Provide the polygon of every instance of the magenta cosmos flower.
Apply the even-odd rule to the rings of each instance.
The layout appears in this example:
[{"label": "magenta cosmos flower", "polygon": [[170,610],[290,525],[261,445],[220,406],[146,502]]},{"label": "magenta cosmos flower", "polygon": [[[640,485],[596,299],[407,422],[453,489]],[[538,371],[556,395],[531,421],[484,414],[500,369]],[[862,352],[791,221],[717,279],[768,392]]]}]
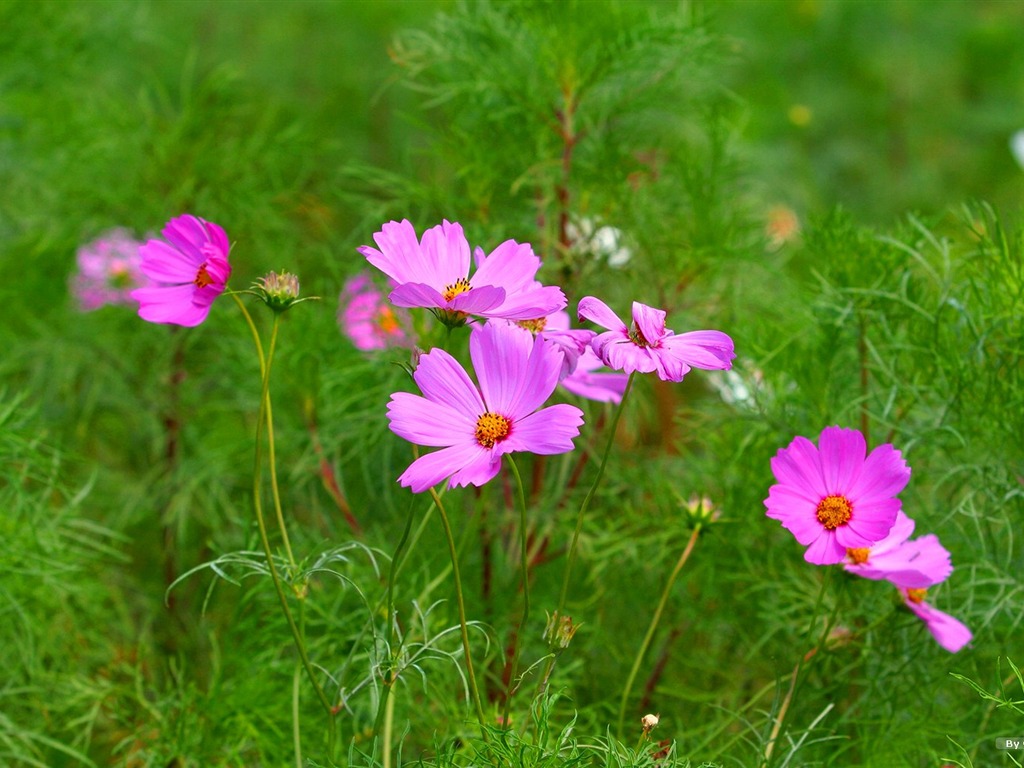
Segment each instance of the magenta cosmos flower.
[{"label": "magenta cosmos flower", "polygon": [[383,294],[366,275],[357,275],[346,281],[339,296],[338,324],[341,329],[350,339],[356,348],[365,351],[378,350],[390,347],[412,347],[410,328],[411,322],[407,312],[400,309],[394,309],[387,303]]},{"label": "magenta cosmos flower", "polygon": [[925,535],[912,541],[908,540],[915,527],[915,522],[900,510],[896,515],[895,523],[887,536],[872,547],[847,549],[845,570],[862,577],[875,580],[887,580],[899,587],[926,588],[942,582],[951,574],[953,569],[949,551],[944,548],[934,534]]},{"label": "magenta cosmos flower", "polygon": [[443,448],[415,460],[399,478],[400,483],[419,493],[450,477],[450,486],[483,485],[499,472],[502,454],[518,451],[549,455],[570,451],[584,418],[581,410],[566,403],[540,408],[557,384],[562,357],[553,345],[509,325],[491,322],[470,336],[470,354],[480,387],[474,384],[460,364],[448,353],[437,348],[422,356],[413,377],[424,396],[401,392],[393,394],[387,410],[391,430],[415,444]]},{"label": "magenta cosmos flower", "polygon": [[141,270],[140,244],[126,229],[116,229],[105,233],[95,240],[79,248],[76,255],[77,271],[72,278],[71,288],[79,307],[84,311],[91,311],[106,305],[130,305],[134,303],[130,295],[132,290],[146,285],[147,281]]},{"label": "magenta cosmos flower", "polygon": [[150,322],[175,324],[185,326],[196,326],[206,319],[212,303],[225,289],[231,270],[228,258],[230,245],[224,230],[218,225],[188,214],[173,218],[161,231],[167,242],[152,239],[140,248],[141,271],[155,284],[132,291],[131,296],[140,303],[139,316]]},{"label": "magenta cosmos flower", "polygon": [[565,297],[560,288],[543,286],[534,279],[542,263],[529,245],[506,240],[489,255],[477,248],[475,273],[470,277],[471,258],[469,245],[459,224],[446,222],[425,231],[420,242],[409,220],[386,223],[373,237],[378,247],[362,246],[358,250],[372,264],[398,284],[388,297],[395,306],[429,308],[450,324],[463,323],[468,315],[517,320],[526,320],[544,316],[567,305]]},{"label": "magenta cosmos flower", "polygon": [[926,594],[926,589],[900,588],[899,592],[903,598],[905,606],[922,620],[940,646],[952,653],[956,653],[971,641],[973,636],[968,627],[954,617],[939,610],[925,602]]},{"label": "magenta cosmos flower", "polygon": [[656,372],[662,380],[678,382],[692,369],[728,370],[735,355],[733,342],[729,336],[719,331],[705,330],[676,334],[665,327],[666,312],[634,301],[632,307],[633,323],[631,329],[603,302],[594,297],[585,297],[578,303],[579,320],[587,319],[609,330],[596,336],[592,342],[593,351],[610,368],[628,373],[636,371],[643,373]]},{"label": "magenta cosmos flower", "polygon": [[899,451],[887,444],[875,448],[867,457],[864,437],[859,431],[837,427],[824,428],[817,448],[805,437],[796,437],[787,448],[780,450],[770,463],[777,482],[771,487],[766,501],[767,516],[779,520],[807,549],[804,556],[808,562],[823,565],[839,563],[847,556],[847,550],[874,546],[889,534],[902,504],[896,496],[909,481],[910,470]]}]

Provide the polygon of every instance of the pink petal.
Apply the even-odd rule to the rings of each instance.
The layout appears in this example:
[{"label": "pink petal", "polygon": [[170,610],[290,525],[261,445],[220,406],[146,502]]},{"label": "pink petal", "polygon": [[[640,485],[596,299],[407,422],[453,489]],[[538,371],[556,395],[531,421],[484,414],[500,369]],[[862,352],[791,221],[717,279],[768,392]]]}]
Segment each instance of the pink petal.
[{"label": "pink petal", "polygon": [[414,493],[421,493],[463,469],[480,461],[482,456],[484,460],[488,460],[488,452],[474,441],[451,446],[422,456],[414,461],[397,480],[404,487],[410,487]]},{"label": "pink petal", "polygon": [[189,327],[193,327],[202,323],[208,315],[209,306],[200,306],[193,303],[194,285],[188,284],[179,286],[139,288],[131,292],[131,297],[140,303],[138,313],[141,318],[149,322],[174,324]]},{"label": "pink petal", "polygon": [[636,371],[643,373],[647,373],[659,370],[659,362],[650,349],[639,347],[627,338],[622,338],[619,333],[614,331],[598,335],[592,343],[592,347],[606,365],[614,370],[620,370],[627,374]]},{"label": "pink petal", "polygon": [[468,462],[450,478],[449,487],[464,486],[471,484],[478,487],[484,485],[496,476],[500,469],[501,463],[501,454],[478,446],[478,452],[472,460]]},{"label": "pink petal", "polygon": [[587,296],[580,300],[577,311],[580,320],[587,319],[606,329],[628,333],[628,329],[624,322],[602,301],[594,297]]},{"label": "pink petal", "polygon": [[833,531],[825,530],[821,536],[806,549],[804,556],[805,560],[810,563],[820,565],[830,565],[842,562],[846,555],[846,548],[840,545],[837,541]]},{"label": "pink petal", "polygon": [[374,234],[374,239],[380,250],[367,246],[362,246],[358,250],[370,263],[400,284],[407,283],[432,284],[433,276],[426,267],[414,228],[407,219],[400,222],[391,221],[383,225],[381,231]]},{"label": "pink petal", "polygon": [[583,412],[574,406],[563,404],[558,404],[540,410],[514,422],[512,432],[506,440],[498,444],[503,452],[524,451],[542,455],[558,454],[574,450],[573,439],[579,435],[579,428],[583,422]]},{"label": "pink petal", "polygon": [[530,332],[517,326],[500,322],[489,322],[470,335],[470,354],[473,366],[480,384],[480,388],[487,410],[512,418],[515,414],[509,413],[509,405],[526,372],[528,360],[535,341]]},{"label": "pink petal", "polygon": [[849,491],[849,498],[855,503],[891,497],[903,490],[910,478],[911,470],[899,451],[889,444],[884,444],[874,449],[868,456],[853,486]]},{"label": "pink petal", "polygon": [[501,318],[512,320],[530,320],[550,314],[564,308],[567,302],[565,295],[560,288],[552,286],[538,286],[527,288],[514,292],[510,289],[506,291],[505,301],[498,306],[478,313],[488,317]]},{"label": "pink petal", "polygon": [[140,247],[141,270],[144,275],[155,282],[173,284],[191,284],[196,278],[202,260],[198,253],[185,253],[160,240],[150,240]]},{"label": "pink petal", "polygon": [[[541,265],[541,261],[534,253],[530,244],[520,244],[513,240],[507,240],[499,245],[487,256],[480,259],[477,270],[469,282],[475,286],[493,285],[503,287],[509,296],[526,289],[534,282],[536,274]],[[532,316],[532,318],[544,316],[550,312],[541,312]]]},{"label": "pink petal", "polygon": [[415,444],[434,447],[447,446],[470,442],[474,439],[476,422],[446,403],[433,402],[423,397],[404,392],[392,393],[388,408],[388,416],[391,430],[401,437]]},{"label": "pink petal", "polygon": [[681,382],[685,376],[691,369],[683,360],[671,354],[667,354],[665,350],[660,348],[650,349],[650,354],[656,363],[658,375],[661,380],[673,382]]},{"label": "pink petal", "polygon": [[166,224],[162,231],[163,236],[178,250],[188,255],[190,259],[198,259],[197,264],[204,260],[200,255],[203,245],[207,243],[209,239],[203,220],[191,215],[185,214],[172,219]]},{"label": "pink petal", "polygon": [[669,336],[661,342],[662,346],[691,367],[709,370],[730,370],[735,355],[733,341],[727,334],[713,330],[699,330]]},{"label": "pink petal", "polygon": [[482,315],[496,308],[500,308],[506,297],[504,288],[493,286],[481,286],[483,287],[472,288],[465,292],[454,297],[447,305],[448,309],[464,312],[468,314],[475,314]]},{"label": "pink petal", "polygon": [[577,368],[577,370],[562,379],[560,385],[566,390],[574,395],[599,402],[606,402],[617,403],[621,401],[628,379],[627,375],[619,373],[597,373]]},{"label": "pink petal", "polygon": [[432,401],[445,404],[455,409],[474,422],[487,410],[477,388],[457,360],[444,350],[436,348],[421,357],[413,378],[426,398]]},{"label": "pink petal", "polygon": [[905,605],[925,622],[927,628],[932,634],[941,647],[952,653],[956,653],[971,641],[973,636],[968,627],[954,617],[941,611],[926,603],[916,603],[906,598],[904,591]]},{"label": "pink petal", "polygon": [[656,346],[666,335],[665,321],[666,312],[660,309],[656,309],[644,304],[634,301],[632,305],[632,315],[634,323],[646,341],[652,346]]},{"label": "pink petal", "polygon": [[780,449],[770,462],[773,473],[781,484],[789,486],[813,502],[815,507],[827,494],[822,476],[819,455],[816,447],[806,438],[797,436],[786,449]]},{"label": "pink petal", "polygon": [[901,507],[900,499],[891,497],[871,502],[853,501],[853,512],[851,518],[844,527],[857,536],[857,541],[866,543],[843,543],[850,547],[869,547],[884,540],[890,533],[898,512]]},{"label": "pink petal", "polygon": [[417,307],[436,308],[445,307],[447,303],[438,291],[431,286],[423,283],[403,283],[392,290],[388,298],[397,307]]},{"label": "pink petal", "polygon": [[766,516],[774,519],[778,519],[786,529],[791,531],[799,543],[806,546],[815,540],[825,529],[817,519],[816,514],[816,505],[805,500],[793,494],[791,489],[785,486],[773,485],[769,491],[769,497],[764,501],[767,508]]},{"label": "pink petal", "polygon": [[855,480],[858,476],[864,463],[866,447],[863,435],[855,429],[846,429],[836,426],[824,428],[819,438],[818,447],[826,494],[848,496]]},{"label": "pink petal", "polygon": [[458,280],[468,278],[470,263],[470,250],[461,225],[444,220],[442,224],[431,228],[424,232],[421,243],[421,250],[425,271],[432,277],[428,282],[440,288],[453,284]]}]

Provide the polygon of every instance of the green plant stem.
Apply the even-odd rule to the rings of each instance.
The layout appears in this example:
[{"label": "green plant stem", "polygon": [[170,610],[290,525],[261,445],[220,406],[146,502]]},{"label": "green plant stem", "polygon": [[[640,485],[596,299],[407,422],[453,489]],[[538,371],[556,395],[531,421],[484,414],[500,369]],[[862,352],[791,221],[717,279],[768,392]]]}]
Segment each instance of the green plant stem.
[{"label": "green plant stem", "polygon": [[626,708],[631,691],[643,659],[650,645],[677,577],[687,561],[694,548],[702,527],[700,523],[697,523],[690,537],[665,586],[649,627],[636,656],[622,693],[618,717],[617,736],[621,740],[623,732]]},{"label": "green plant stem", "polygon": [[[327,712],[330,723],[329,733],[333,735],[335,714],[334,709],[317,679],[315,671],[309,658],[301,632],[293,616],[274,560],[262,507],[261,493],[262,477],[262,428],[266,419],[269,400],[269,381],[279,324],[279,316],[275,314],[270,341],[265,360],[261,366],[262,384],[259,413],[256,426],[253,490],[253,501],[261,542],[267,561],[268,569],[302,663],[321,703]],[[248,311],[243,312],[248,318]]]},{"label": "green plant stem", "polygon": [[508,687],[506,691],[502,719],[502,726],[508,729],[511,700],[517,687],[515,681],[525,629],[529,618],[530,606],[529,563],[527,545],[527,528],[528,522],[526,498],[522,479],[516,464],[510,454],[505,454],[515,479],[520,503],[520,525],[521,575],[523,598],[523,611],[516,634],[509,676]]},{"label": "green plant stem", "polygon": [[463,592],[458,563],[458,556],[448,517],[440,498],[435,489],[431,488],[430,493],[439,512],[449,548],[452,565],[460,623],[460,627],[470,691],[475,709],[483,740],[488,741],[485,718],[472,662]]},{"label": "green plant stem", "polygon": [[[302,672],[301,662],[297,660],[293,675],[292,705],[293,739],[296,768],[303,768],[301,740],[300,695],[300,683]],[[299,603],[299,618],[300,632],[304,634],[305,620],[304,603]]]},{"label": "green plant stem", "polygon": [[[567,555],[566,564],[555,616],[560,621],[563,615],[569,587],[571,571],[575,560],[578,541],[589,504],[602,478],[614,440],[618,424],[633,383],[636,371],[630,374],[621,399],[616,409],[609,428],[608,437],[597,473],[581,505],[577,518],[573,535]],[[552,645],[552,653],[540,682],[538,694],[543,694],[557,656]]]},{"label": "green plant stem", "polygon": [[[276,460],[272,405],[266,393],[264,399],[266,414],[266,423],[268,446],[268,458],[270,470],[272,493],[274,502],[277,521],[282,540],[292,571],[296,571],[296,563],[284,519],[280,498],[276,469]],[[259,358],[261,378],[265,376],[267,364],[264,360],[263,348],[259,334],[251,315],[237,293],[230,293],[232,297],[241,310],[253,337]],[[275,313],[275,326],[278,320],[279,316]]]},{"label": "green plant stem", "polygon": [[[805,664],[815,656],[824,644],[830,631],[832,622],[828,621],[822,634],[816,645],[797,662],[790,677],[790,684],[786,694],[780,706],[767,742],[761,765],[765,767],[769,765],[774,748],[784,723],[785,718],[796,691],[800,673]],[[815,604],[807,635],[812,635],[815,623],[832,575],[833,568],[827,568]]]},{"label": "green plant stem", "polygon": [[[394,628],[394,601],[393,594],[394,586],[403,551],[409,539],[415,507],[415,499],[411,499],[405,525],[390,565],[386,593],[386,637],[389,656],[388,668],[382,682],[382,691],[374,726],[374,735],[380,734],[386,709],[389,705],[389,701],[391,690],[397,678],[395,665],[400,649],[395,647]],[[385,737],[383,748],[387,754],[390,747]]]}]

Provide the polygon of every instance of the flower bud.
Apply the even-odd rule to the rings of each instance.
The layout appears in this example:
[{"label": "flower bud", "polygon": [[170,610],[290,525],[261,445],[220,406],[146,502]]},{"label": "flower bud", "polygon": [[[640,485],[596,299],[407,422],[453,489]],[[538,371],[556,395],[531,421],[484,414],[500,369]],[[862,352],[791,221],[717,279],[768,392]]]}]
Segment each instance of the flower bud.
[{"label": "flower bud", "polygon": [[299,301],[299,282],[296,276],[288,272],[277,273],[272,271],[260,279],[255,287],[258,295],[270,308],[277,312],[285,311]]},{"label": "flower bud", "polygon": [[643,729],[643,735],[648,736],[651,731],[660,723],[660,716],[656,714],[647,714],[642,717],[641,722]]},{"label": "flower bud", "polygon": [[580,625],[574,624],[571,616],[560,617],[557,611],[548,615],[547,622],[543,637],[548,643],[550,648],[556,648],[563,649],[567,648]]}]

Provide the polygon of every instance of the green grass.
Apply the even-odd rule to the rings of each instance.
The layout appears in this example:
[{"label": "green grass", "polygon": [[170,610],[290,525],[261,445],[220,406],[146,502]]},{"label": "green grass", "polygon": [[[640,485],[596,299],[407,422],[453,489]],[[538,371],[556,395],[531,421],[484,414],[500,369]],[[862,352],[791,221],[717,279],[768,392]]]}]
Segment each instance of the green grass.
[{"label": "green grass", "polygon": [[[761,766],[776,723],[782,721],[770,766],[1019,766],[1021,755],[994,748],[996,738],[1021,736],[1022,480],[1024,292],[1019,204],[1023,175],[1009,153],[1024,51],[1019,14],[1011,4],[523,2],[0,3],[0,298],[5,309],[0,335],[0,763],[15,766],[295,766],[295,722],[307,766]],[[736,341],[733,373],[694,371],[679,385],[638,378],[584,526],[567,607],[579,629],[538,696],[546,656],[545,613],[555,609],[576,514],[596,471],[612,409],[581,401],[587,423],[571,455],[521,459],[537,555],[511,730],[499,728],[505,650],[521,613],[516,486],[505,472],[485,487],[447,491],[488,726],[482,738],[467,692],[448,548],[431,501],[394,483],[413,455],[386,427],[389,394],[410,390],[408,350],[360,354],[336,325],[338,291],[366,263],[357,252],[388,219],[406,217],[421,231],[445,218],[463,223],[471,243],[530,242],[571,301],[596,294],[622,314],[633,299],[669,309],[669,328],[721,328]],[[276,532],[272,541],[320,683],[340,705],[334,743],[267,574],[252,508],[253,441],[260,398],[259,366],[238,308],[225,296],[198,329],[148,325],[123,306],[79,313],[67,290],[77,247],[116,225],[146,236],[183,211],[220,223],[232,239],[233,288],[244,289],[270,269],[297,272],[309,301],[284,314],[271,387],[283,507],[298,565],[291,571]],[[956,571],[929,598],[974,630],[973,645],[957,654],[944,652],[885,584],[861,580],[808,565],[791,536],[763,514],[773,455],[797,434],[813,438],[832,423],[864,430],[871,446],[891,441],[914,469],[903,508],[951,551]],[[721,516],[703,532],[670,595],[617,735],[621,691],[665,583],[693,530],[684,502],[705,494]],[[634,257],[618,269],[569,246],[565,223],[586,219],[618,228]],[[385,601],[391,564],[407,518],[413,527],[393,585],[397,623],[390,635]],[[851,634],[813,654],[788,697],[791,674],[830,621]],[[765,233],[769,210],[789,207],[800,227],[784,244]],[[648,711],[662,719],[645,743],[638,719]],[[270,315],[246,298],[266,341]],[[382,708],[382,682],[398,669],[397,683]],[[464,358],[465,336],[454,332],[449,348]]]}]

